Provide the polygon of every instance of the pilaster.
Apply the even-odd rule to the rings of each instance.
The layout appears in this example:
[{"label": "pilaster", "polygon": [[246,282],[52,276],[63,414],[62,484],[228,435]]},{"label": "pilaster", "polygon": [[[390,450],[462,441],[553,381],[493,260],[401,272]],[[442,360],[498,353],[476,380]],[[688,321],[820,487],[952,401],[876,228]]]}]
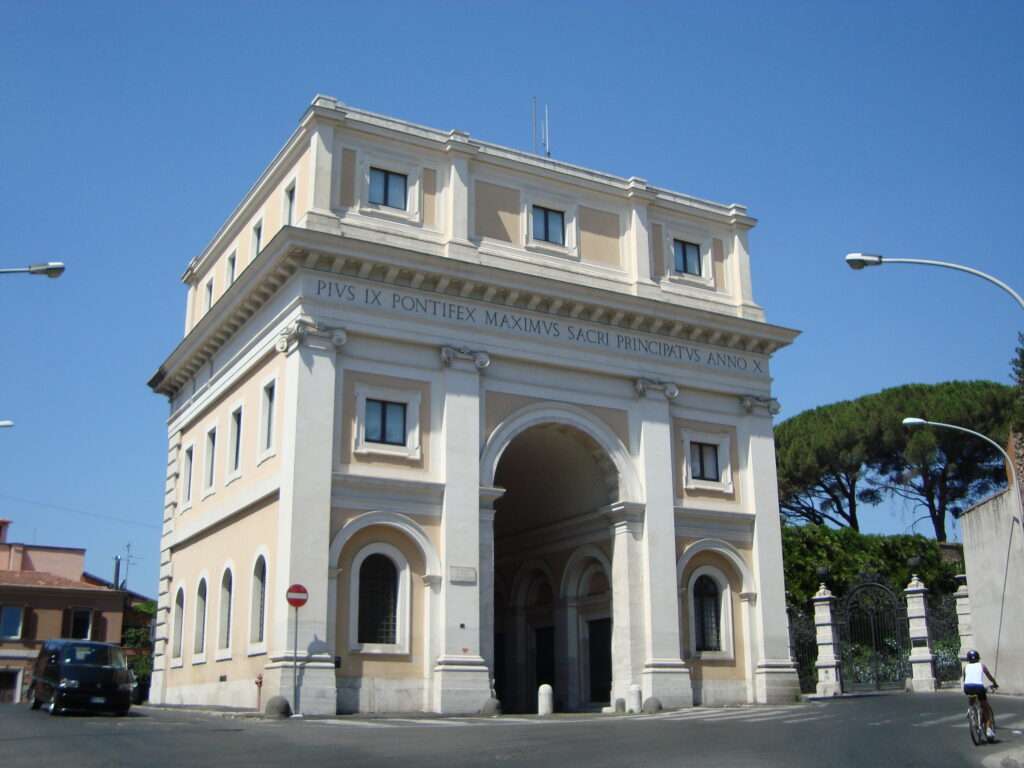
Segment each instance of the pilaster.
[{"label": "pilaster", "polygon": [[[334,714],[338,706],[332,648],[333,628],[335,605],[329,601],[334,594],[333,563],[329,563],[330,519],[337,351],[347,340],[344,330],[324,327],[304,314],[290,323],[278,336],[277,351],[286,355],[282,447],[282,474],[278,513],[278,553],[267,599],[274,601],[276,618],[270,634],[269,662],[264,675],[264,697],[279,694],[291,701],[294,712],[306,714]],[[309,600],[298,612],[298,649],[294,637],[295,610],[285,600],[285,590],[292,583],[302,583],[309,591]],[[293,663],[298,656],[298,701],[293,701]]]},{"label": "pilaster", "polygon": [[817,675],[816,696],[838,696],[841,692],[840,660],[836,653],[837,638],[833,615],[835,597],[823,582],[813,598],[817,648],[817,660],[816,665]]},{"label": "pilaster", "polygon": [[450,241],[458,244],[471,245],[469,237],[469,155],[474,149],[468,144],[469,135],[462,132],[453,130],[449,134],[449,138],[446,147],[450,160],[448,179],[448,212],[447,233]]},{"label": "pilaster", "polygon": [[310,138],[310,152],[309,161],[311,165],[311,211],[321,213],[330,214],[332,206],[332,192],[334,188],[332,181],[333,157],[335,142],[333,125],[319,120],[314,126]]},{"label": "pilaster", "polygon": [[612,702],[619,698],[626,700],[631,685],[639,684],[644,666],[644,618],[645,612],[643,583],[644,579],[642,541],[644,522],[644,508],[642,504],[619,502],[600,510],[610,520],[612,541],[612,691],[611,696]]},{"label": "pilaster", "polygon": [[681,657],[678,587],[676,581],[676,562],[673,461],[670,404],[679,395],[675,384],[639,379],[635,382],[640,420],[640,455],[646,501],[642,537],[643,586],[645,598],[645,659],[640,681],[644,700],[655,696],[666,709],[693,705],[693,697],[689,671]]},{"label": "pilaster", "polygon": [[933,663],[934,658],[931,652],[927,618],[927,588],[914,573],[904,592],[907,603],[907,613],[909,625],[909,636],[911,644],[910,662],[912,666],[912,678],[908,683],[913,692],[934,692],[936,688]]},{"label": "pilaster", "polygon": [[[445,489],[442,507],[441,540],[443,567],[440,631],[440,653],[434,668],[433,709],[440,713],[477,713],[491,694],[490,674],[482,652],[481,573],[485,567],[481,552],[479,461],[480,432],[479,375],[490,363],[487,353],[445,346],[441,348],[440,359],[444,368],[443,381],[444,397],[442,430]],[[493,578],[493,553],[488,568]]]}]

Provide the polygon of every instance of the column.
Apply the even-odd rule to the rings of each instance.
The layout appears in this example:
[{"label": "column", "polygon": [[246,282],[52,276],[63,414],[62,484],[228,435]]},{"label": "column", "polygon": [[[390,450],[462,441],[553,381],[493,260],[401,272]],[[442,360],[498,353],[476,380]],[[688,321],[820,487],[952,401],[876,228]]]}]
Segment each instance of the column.
[{"label": "column", "polygon": [[936,688],[933,665],[933,656],[930,649],[930,641],[927,622],[927,588],[914,573],[905,590],[911,647],[910,660],[912,667],[912,676],[908,686],[915,692],[934,692]]},{"label": "column", "polygon": [[785,600],[785,590],[774,440],[771,416],[772,404],[751,406],[752,414],[742,423],[738,433],[741,460],[745,497],[744,504],[755,511],[753,550],[753,568],[758,594],[754,612],[755,660],[754,678],[756,701],[760,703],[791,703],[799,693],[799,678],[790,654],[788,617]]},{"label": "column", "polygon": [[448,190],[447,233],[450,241],[462,245],[471,245],[469,237],[469,154],[474,151],[469,143],[469,134],[454,130],[450,131],[446,147],[450,160],[449,173],[447,183]]},{"label": "column", "polygon": [[644,505],[636,503],[619,502],[601,510],[611,520],[612,549],[612,684],[611,703],[620,698],[627,701],[630,685],[639,684],[644,666],[644,621],[645,607],[643,583],[642,542],[644,523]]},{"label": "column", "polygon": [[333,155],[335,140],[333,127],[330,123],[319,121],[314,124],[310,139],[310,153],[309,153],[311,188],[310,207],[312,213],[331,214],[333,185],[332,178]]},{"label": "column", "polygon": [[489,670],[490,686],[493,692],[496,660],[494,654],[494,519],[495,515],[494,502],[505,492],[501,489],[493,488],[481,488],[479,494],[480,501],[479,522],[480,546],[480,620],[481,636],[480,640],[481,654]]},{"label": "column", "polygon": [[[277,350],[286,355],[282,431],[282,473],[278,512],[278,553],[268,597],[273,602],[275,619],[270,634],[269,660],[264,675],[264,700],[273,695],[282,695],[292,703],[293,712],[307,714],[334,714],[338,708],[333,653],[328,641],[334,639],[327,626],[335,620],[331,572],[334,564],[329,562],[330,523],[337,351],[346,341],[344,330],[323,328],[308,316],[301,316],[287,326],[278,339]],[[285,602],[285,589],[294,582],[306,586],[310,599],[298,612],[298,648],[295,647],[295,610]],[[294,701],[293,664],[298,656],[298,699]]]},{"label": "column", "polygon": [[645,657],[641,683],[644,701],[654,696],[666,709],[693,705],[693,697],[689,671],[681,657],[678,587],[676,570],[675,501],[670,404],[679,394],[675,384],[652,382],[641,378],[636,383],[641,424],[640,451],[642,478],[646,499],[642,540],[643,579],[645,600]]},{"label": "column", "polygon": [[651,252],[649,228],[648,205],[653,195],[648,189],[646,181],[633,176],[628,182],[628,195],[630,199],[629,242],[632,263],[630,271],[635,282],[642,283],[656,282],[651,274]]},{"label": "column", "polygon": [[956,602],[956,608],[958,627],[958,633],[960,641],[958,657],[963,661],[967,652],[975,647],[973,632],[969,593],[965,575],[956,575],[957,579],[960,583],[954,595]]},{"label": "column", "polygon": [[480,437],[479,410],[480,372],[490,364],[486,353],[443,346],[441,353],[444,395],[442,436],[445,480],[441,527],[443,574],[440,611],[440,652],[434,670],[434,711],[441,713],[476,713],[490,697],[490,673],[481,652],[481,586],[479,574],[483,567],[481,556],[479,462]]},{"label": "column", "polygon": [[836,629],[833,618],[835,598],[823,582],[813,598],[817,648],[817,658],[816,665],[817,675],[816,696],[836,696],[841,693],[840,674],[840,657],[836,655],[837,645]]}]

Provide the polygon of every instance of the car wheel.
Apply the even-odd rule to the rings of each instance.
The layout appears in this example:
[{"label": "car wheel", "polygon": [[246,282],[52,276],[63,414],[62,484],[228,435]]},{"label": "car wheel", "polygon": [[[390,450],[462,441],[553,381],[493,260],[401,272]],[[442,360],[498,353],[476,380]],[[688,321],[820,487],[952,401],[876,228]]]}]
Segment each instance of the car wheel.
[{"label": "car wheel", "polygon": [[122,710],[117,710],[114,712],[115,716],[120,717],[128,716],[127,715],[129,711],[128,709],[120,709]]},{"label": "car wheel", "polygon": [[36,696],[34,688],[29,690],[28,698],[28,702],[31,710],[37,710],[41,707],[41,703]]},{"label": "car wheel", "polygon": [[60,708],[56,705],[55,700],[51,698],[50,702],[48,704],[48,713],[52,716],[58,716],[60,713]]}]

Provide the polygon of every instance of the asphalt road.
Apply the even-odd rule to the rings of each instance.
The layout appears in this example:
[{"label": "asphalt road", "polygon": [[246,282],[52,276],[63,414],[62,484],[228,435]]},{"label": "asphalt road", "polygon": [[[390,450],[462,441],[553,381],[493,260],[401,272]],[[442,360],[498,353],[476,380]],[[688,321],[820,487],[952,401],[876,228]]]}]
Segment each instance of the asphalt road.
[{"label": "asphalt road", "polygon": [[558,716],[544,720],[529,717],[481,718],[409,718],[393,719],[342,718],[277,721],[143,707],[124,718],[105,716],[51,716],[23,705],[0,705],[0,763],[3,767],[51,765],[86,766],[219,766],[303,765],[316,762],[332,766],[459,766],[516,765],[571,767],[698,766],[702,768],[874,766],[957,766],[998,765],[1004,755],[1024,756],[1024,698],[994,696],[1000,742],[982,747],[972,746],[965,725],[963,695],[945,692],[931,695],[901,694],[845,699],[779,707],[698,708],[649,716]]}]

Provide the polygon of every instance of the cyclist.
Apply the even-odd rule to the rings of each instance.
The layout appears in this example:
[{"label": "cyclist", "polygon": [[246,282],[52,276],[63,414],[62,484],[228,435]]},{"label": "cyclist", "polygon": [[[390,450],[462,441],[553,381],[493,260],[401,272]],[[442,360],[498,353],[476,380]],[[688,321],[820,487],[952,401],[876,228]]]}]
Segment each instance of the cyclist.
[{"label": "cyclist", "polygon": [[995,738],[993,711],[987,700],[985,681],[985,676],[991,681],[993,689],[998,688],[998,684],[985,665],[981,662],[979,653],[972,649],[966,654],[967,664],[963,667],[962,680],[964,693],[969,696],[977,696],[981,706],[983,719],[986,729],[986,737],[991,740]]}]

